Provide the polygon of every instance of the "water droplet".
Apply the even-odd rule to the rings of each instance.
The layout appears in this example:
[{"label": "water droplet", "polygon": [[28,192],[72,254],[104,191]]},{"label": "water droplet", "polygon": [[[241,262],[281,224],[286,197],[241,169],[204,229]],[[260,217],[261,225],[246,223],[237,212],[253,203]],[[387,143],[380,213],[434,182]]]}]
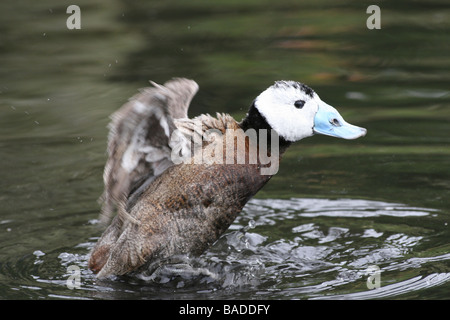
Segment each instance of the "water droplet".
[{"label": "water droplet", "polygon": [[45,254],[45,253],[39,250],[37,250],[33,252],[33,256],[34,255],[38,257],[46,255]]}]

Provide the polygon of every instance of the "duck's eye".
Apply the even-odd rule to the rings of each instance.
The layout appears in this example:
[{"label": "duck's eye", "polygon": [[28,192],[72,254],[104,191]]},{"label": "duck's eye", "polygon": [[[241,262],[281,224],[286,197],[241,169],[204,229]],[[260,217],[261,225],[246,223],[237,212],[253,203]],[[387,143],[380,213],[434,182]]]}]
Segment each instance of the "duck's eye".
[{"label": "duck's eye", "polygon": [[338,127],[342,126],[341,125],[338,119],[334,118],[332,119],[330,119],[330,123],[335,126]]},{"label": "duck's eye", "polygon": [[303,100],[297,100],[296,102],[295,100],[294,106],[299,109],[303,108],[303,107],[305,103],[305,101]]}]

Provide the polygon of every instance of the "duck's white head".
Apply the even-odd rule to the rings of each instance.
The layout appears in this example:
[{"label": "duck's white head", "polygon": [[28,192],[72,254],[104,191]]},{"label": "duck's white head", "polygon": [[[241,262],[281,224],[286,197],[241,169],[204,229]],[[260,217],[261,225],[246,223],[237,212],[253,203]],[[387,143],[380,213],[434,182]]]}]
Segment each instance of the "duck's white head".
[{"label": "duck's white head", "polygon": [[345,121],[336,109],[322,101],[316,93],[311,88],[304,84],[293,81],[277,81],[276,83],[264,91],[255,99],[254,105],[270,126],[273,129],[283,138],[288,141],[294,142],[313,135],[314,134],[322,134],[347,139],[355,139],[365,135],[368,130],[350,124]]}]

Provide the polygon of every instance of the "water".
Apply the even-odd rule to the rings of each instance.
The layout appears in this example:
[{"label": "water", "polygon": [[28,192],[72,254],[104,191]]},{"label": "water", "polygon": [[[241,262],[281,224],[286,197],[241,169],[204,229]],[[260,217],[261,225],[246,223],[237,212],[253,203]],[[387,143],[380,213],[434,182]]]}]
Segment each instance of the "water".
[{"label": "water", "polygon": [[[331,2],[279,1],[275,3],[250,2],[154,1],[147,3],[77,1],[81,9],[81,30],[66,29],[66,7],[73,3],[52,0],[1,2],[0,65],[0,157],[1,161],[0,198],[0,298],[5,299],[412,299],[448,299],[450,287],[450,182],[449,7],[432,1],[381,3],[382,30],[366,29],[366,4],[351,1]],[[291,79],[306,82],[350,122],[368,129],[368,136],[352,142],[316,136],[297,143],[286,153],[277,176],[250,202],[225,235],[200,257],[177,256],[154,273],[99,281],[87,268],[88,253],[102,232],[97,219],[105,154],[108,116],[150,79],[162,82],[176,75],[196,79],[200,88],[189,114],[227,112],[241,120],[253,98],[276,79]],[[69,289],[75,271],[79,270],[79,287]]]}]

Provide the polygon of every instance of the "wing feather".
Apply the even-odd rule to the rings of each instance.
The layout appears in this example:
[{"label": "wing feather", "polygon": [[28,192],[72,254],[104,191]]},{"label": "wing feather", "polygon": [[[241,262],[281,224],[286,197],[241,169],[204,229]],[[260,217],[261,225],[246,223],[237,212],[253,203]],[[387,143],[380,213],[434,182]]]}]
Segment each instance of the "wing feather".
[{"label": "wing feather", "polygon": [[175,78],[161,85],[152,82],[153,86],[142,89],[118,110],[112,114],[109,126],[108,146],[107,150],[108,158],[105,166],[103,178],[104,182],[104,190],[101,200],[103,200],[101,218],[102,222],[108,223],[117,207],[119,213],[125,209],[128,196],[135,191],[147,181],[151,181],[172,165],[171,156],[170,138],[175,128],[174,119],[186,118],[190,102],[198,90],[198,86],[195,81],[182,78]]}]

